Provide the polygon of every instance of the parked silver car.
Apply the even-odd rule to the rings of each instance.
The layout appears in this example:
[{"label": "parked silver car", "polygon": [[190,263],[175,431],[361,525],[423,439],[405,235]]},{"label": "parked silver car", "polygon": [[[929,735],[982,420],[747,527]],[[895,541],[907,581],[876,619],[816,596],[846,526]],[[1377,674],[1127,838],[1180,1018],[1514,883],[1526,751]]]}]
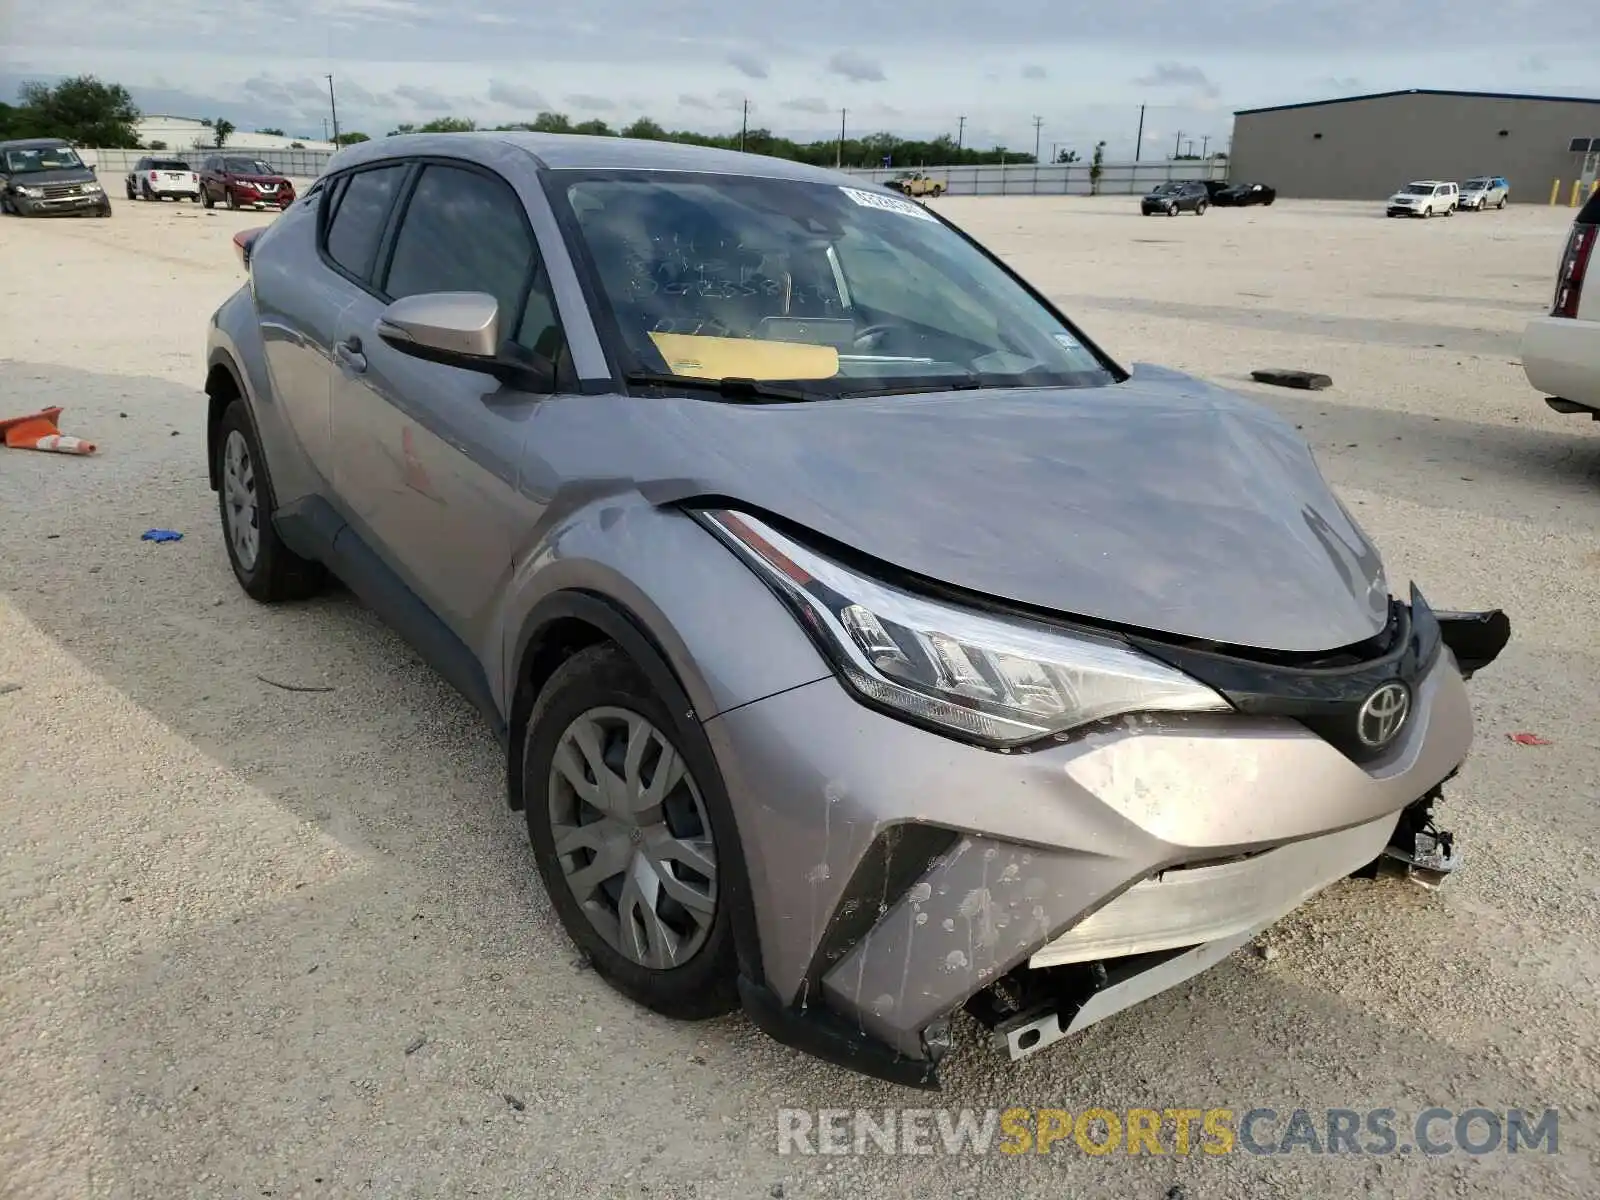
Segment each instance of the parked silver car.
[{"label": "parked silver car", "polygon": [[1462,183],[1459,190],[1459,209],[1465,211],[1482,211],[1489,208],[1504,209],[1509,197],[1509,182],[1503,177],[1474,177]]},{"label": "parked silver car", "polygon": [[1377,554],[1288,422],[1234,394],[1158,366],[1122,367],[997,258],[924,206],[846,175],[785,161],[663,143],[538,134],[402,135],[339,151],[322,179],[263,232],[238,238],[250,280],[214,314],[209,347],[209,455],[228,555],[242,588],[262,601],[309,595],[331,570],[482,710],[506,747],[509,804],[522,810],[558,918],[604,979],[654,1011],[696,1019],[742,1005],[773,1036],[854,1069],[932,1087],[954,1015],[966,1008],[1017,1058],[1203,970],[1331,882],[1389,861],[1433,883],[1454,865],[1453,848],[1430,815],[1473,735],[1466,677],[1498,655],[1510,631],[1502,613],[1436,614],[1415,588],[1392,596]]}]

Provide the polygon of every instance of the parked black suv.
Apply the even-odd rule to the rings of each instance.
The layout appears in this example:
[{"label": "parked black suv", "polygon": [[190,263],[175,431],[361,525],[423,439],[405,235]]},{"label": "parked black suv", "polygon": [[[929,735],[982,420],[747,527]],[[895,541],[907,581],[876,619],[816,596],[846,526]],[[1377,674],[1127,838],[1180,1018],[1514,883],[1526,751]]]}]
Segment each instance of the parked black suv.
[{"label": "parked black suv", "polygon": [[1158,185],[1141,199],[1141,210],[1144,215],[1164,214],[1175,217],[1180,211],[1191,211],[1198,215],[1203,215],[1209,205],[1210,195],[1207,185],[1201,181],[1174,181]]},{"label": "parked black suv", "polygon": [[109,217],[113,214],[110,201],[94,172],[64,139],[36,138],[0,142],[0,212],[29,216],[56,215],[90,215]]}]

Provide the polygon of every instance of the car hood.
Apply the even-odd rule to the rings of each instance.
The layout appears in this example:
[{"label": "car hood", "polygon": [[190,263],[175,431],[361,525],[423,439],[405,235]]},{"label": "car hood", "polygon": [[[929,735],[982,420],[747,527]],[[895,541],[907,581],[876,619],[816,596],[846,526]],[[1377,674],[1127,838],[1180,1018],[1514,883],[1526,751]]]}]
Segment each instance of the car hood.
[{"label": "car hood", "polygon": [[45,171],[20,173],[10,177],[12,184],[19,186],[36,186],[48,184],[79,183],[97,182],[95,174],[87,168],[65,168]]},{"label": "car hood", "polygon": [[1387,623],[1389,594],[1379,554],[1325,481],[1307,445],[1281,417],[1226,390],[1176,372],[1139,364],[1128,381],[1099,388],[956,392],[768,407],[700,400],[623,397],[590,411],[608,432],[592,470],[610,478],[629,460],[642,493],[658,504],[715,496],[768,512],[893,567],[1006,602],[1161,633],[1286,652],[1328,651],[1376,636]]},{"label": "car hood", "polygon": [[282,176],[249,174],[228,173],[227,178],[235,182],[254,183],[285,184],[289,181]]}]

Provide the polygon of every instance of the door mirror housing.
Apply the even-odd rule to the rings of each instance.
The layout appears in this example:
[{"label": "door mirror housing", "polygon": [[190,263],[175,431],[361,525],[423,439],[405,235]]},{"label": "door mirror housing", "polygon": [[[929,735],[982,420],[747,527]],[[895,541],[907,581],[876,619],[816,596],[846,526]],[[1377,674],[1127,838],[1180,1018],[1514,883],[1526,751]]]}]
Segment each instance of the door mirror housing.
[{"label": "door mirror housing", "polygon": [[382,340],[397,351],[427,361],[490,375],[501,382],[526,391],[554,391],[555,367],[547,360],[523,352],[513,356],[503,352],[498,302],[491,294],[471,292],[441,292],[406,296],[391,303],[380,316],[377,332]]}]

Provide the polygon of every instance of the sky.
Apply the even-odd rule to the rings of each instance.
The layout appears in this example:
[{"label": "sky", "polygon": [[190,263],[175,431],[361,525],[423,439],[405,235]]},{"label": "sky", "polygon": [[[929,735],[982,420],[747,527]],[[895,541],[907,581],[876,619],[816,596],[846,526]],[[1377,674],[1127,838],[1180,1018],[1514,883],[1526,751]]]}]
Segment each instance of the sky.
[{"label": "sky", "polygon": [[326,75],[333,74],[341,128],[381,135],[401,123],[454,114],[490,124],[530,119],[543,108],[620,125],[647,114],[669,128],[737,131],[746,100],[751,126],[806,140],[836,137],[842,118],[849,133],[891,131],[906,137],[961,136],[967,145],[1088,152],[1103,138],[1111,161],[1132,157],[1145,104],[1142,158],[1226,147],[1234,109],[1412,87],[1577,95],[1600,95],[1593,55],[1599,20],[1591,4],[1566,0],[1248,0],[1196,4],[1189,0],[810,0],[800,5],[762,5],[743,0],[596,0],[534,8],[514,0],[482,0],[452,16],[441,3],[409,0],[121,0],[111,7],[85,0],[0,0],[0,98],[11,100],[21,80],[89,73],[127,85],[146,114],[227,118],[242,128],[278,127],[298,136],[323,137],[329,112]]}]

